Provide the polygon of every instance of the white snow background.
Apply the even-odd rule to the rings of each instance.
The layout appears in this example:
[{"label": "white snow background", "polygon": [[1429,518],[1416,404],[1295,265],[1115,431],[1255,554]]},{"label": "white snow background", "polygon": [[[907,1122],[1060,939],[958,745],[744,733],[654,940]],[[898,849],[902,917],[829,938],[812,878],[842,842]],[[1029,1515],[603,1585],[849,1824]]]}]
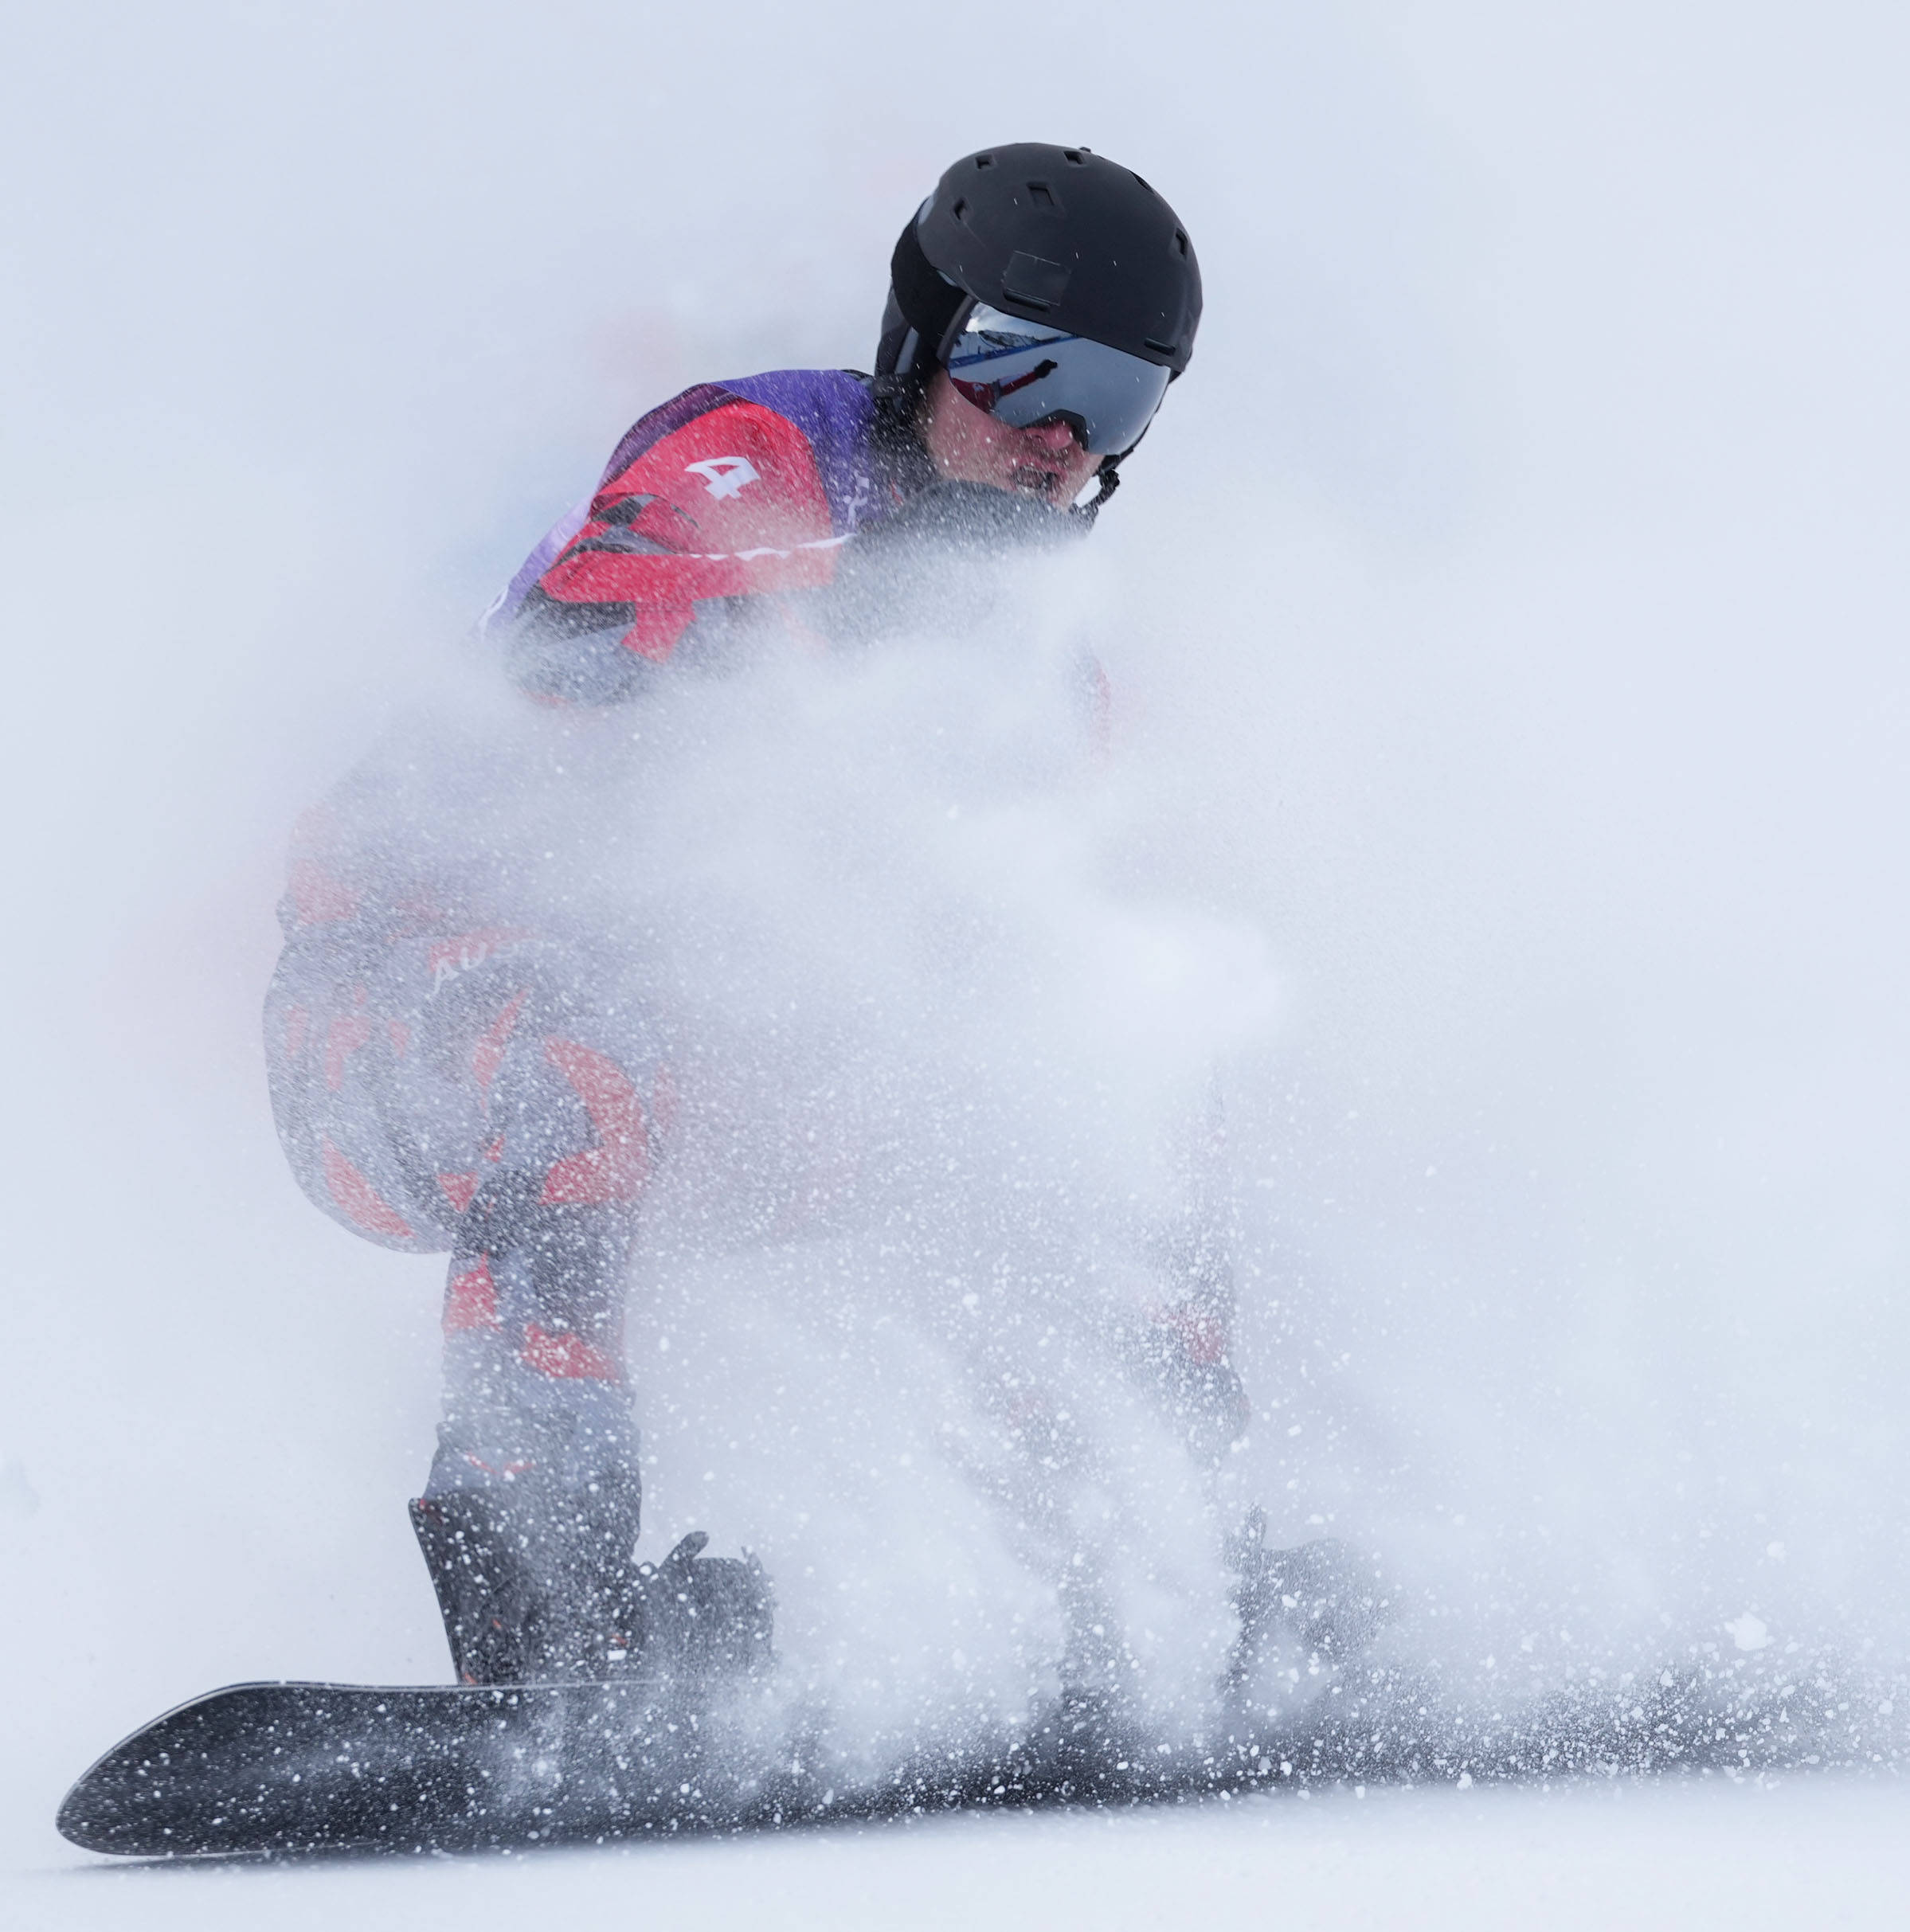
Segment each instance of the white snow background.
[{"label": "white snow background", "polygon": [[[1900,1891],[1910,1240],[1905,482],[1904,22],[1881,6],[1144,7],[1110,3],[930,17],[867,8],[189,5],[18,11],[0,66],[0,370],[8,618],[5,1347],[0,1363],[0,1644],[7,1691],[2,1916],[26,1924],[511,1922],[569,1905],[717,1923],[1228,1921],[1796,1924],[1808,1911],[1881,1924]],[[299,1195],[272,1139],[256,1025],[287,831],[393,715],[475,675],[460,632],[640,411],[694,380],[802,363],[867,365],[894,231],[948,159],[1024,134],[1086,143],[1141,170],[1173,200],[1200,248],[1209,304],[1198,351],[1097,534],[1078,588],[1122,704],[1109,789],[1043,820],[1041,839],[952,839],[932,880],[996,855],[1003,900],[1103,975],[1066,1052],[1114,1042],[1117,1091],[1145,1099],[1211,1044],[1225,1052],[1247,1279],[1240,1355],[1261,1413],[1227,1479],[1290,1541],[1328,1528],[1383,1553],[1409,1601],[1388,1641],[1489,1701],[1681,1667],[1835,1671],[1841,1757],[1873,1770],[1865,1788],[1290,1796],[1121,1821],[1002,1820],[687,1849],[250,1873],[93,1875],[50,1828],[59,1793],[100,1748],[171,1702],[248,1676],[436,1680],[443,1644],[403,1512],[429,1450],[440,1266],[357,1242]],[[867,1656],[900,1707],[961,1618],[941,1586],[958,1563],[983,1622],[1020,1585],[883,1429],[884,1390],[830,1368],[796,1265],[632,1312],[652,1463],[647,1541],[697,1523],[765,1548],[813,1657]],[[770,1484],[757,1396],[787,1359],[816,1401]],[[1145,1523],[1172,1533],[1179,1506],[1137,1473]],[[1004,993],[1001,1040],[1035,1011]]]}]

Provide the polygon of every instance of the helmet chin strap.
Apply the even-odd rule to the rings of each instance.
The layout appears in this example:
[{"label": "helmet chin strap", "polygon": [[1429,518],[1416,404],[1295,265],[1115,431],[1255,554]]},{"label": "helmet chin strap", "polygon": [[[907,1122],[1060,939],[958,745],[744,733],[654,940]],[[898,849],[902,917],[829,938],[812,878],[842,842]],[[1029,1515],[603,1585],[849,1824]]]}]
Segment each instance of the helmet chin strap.
[{"label": "helmet chin strap", "polygon": [[1093,527],[1102,508],[1118,488],[1120,482],[1118,466],[1121,458],[1114,456],[1105,460],[1096,474],[1098,486],[1095,495],[1085,503],[1070,506],[1067,514],[1082,524],[1084,530]]},{"label": "helmet chin strap", "polygon": [[1096,474],[1099,487],[1094,496],[1084,504],[1070,508],[1069,514],[1081,520],[1085,529],[1091,528],[1102,508],[1120,486],[1119,465],[1137,449],[1153,424],[1151,420],[1129,447],[1104,459]]}]

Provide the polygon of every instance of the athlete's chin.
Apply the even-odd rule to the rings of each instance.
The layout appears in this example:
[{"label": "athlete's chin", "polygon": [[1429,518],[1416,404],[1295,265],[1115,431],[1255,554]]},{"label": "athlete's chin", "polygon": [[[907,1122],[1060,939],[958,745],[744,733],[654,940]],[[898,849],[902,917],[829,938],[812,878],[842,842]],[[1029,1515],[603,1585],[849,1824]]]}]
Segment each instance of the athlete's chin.
[{"label": "athlete's chin", "polygon": [[1021,467],[1011,473],[1007,485],[1014,492],[1036,498],[1052,506],[1060,502],[1066,479],[1055,471]]}]

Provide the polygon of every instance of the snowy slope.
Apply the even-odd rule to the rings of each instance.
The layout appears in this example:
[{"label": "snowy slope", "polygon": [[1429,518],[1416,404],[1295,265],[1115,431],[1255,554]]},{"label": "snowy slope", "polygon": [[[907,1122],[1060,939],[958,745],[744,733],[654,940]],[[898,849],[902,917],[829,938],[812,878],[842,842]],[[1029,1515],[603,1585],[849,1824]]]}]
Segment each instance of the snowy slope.
[{"label": "snowy slope", "polygon": [[14,1895],[18,1923],[83,1928],[358,1926],[370,1932],[452,1925],[479,1932],[551,1918],[628,1918],[730,1932],[861,1926],[947,1929],[1016,1923],[1114,1932],[1166,1925],[1492,1932],[1543,1924],[1568,1932],[1716,1927],[1754,1932],[1817,1924],[1882,1928],[1898,1923],[1910,1862],[1910,1802],[1896,1786],[1788,1783],[1776,1788],[1583,1788],[1567,1793],[1389,1791],[1143,1813],[949,1820],[777,1838],[444,1860],[307,1864],[196,1871],[164,1867],[32,1873]]}]

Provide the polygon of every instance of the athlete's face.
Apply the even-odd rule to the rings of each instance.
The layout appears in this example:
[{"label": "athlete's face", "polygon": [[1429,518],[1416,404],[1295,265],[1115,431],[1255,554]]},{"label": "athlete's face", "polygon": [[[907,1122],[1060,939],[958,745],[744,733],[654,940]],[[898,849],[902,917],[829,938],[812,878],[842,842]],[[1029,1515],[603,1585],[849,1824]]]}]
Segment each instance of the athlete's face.
[{"label": "athlete's face", "polygon": [[1066,424],[1059,422],[1018,428],[1003,424],[961,396],[944,370],[938,369],[927,386],[918,422],[922,439],[939,474],[946,479],[981,483],[1003,490],[1033,495],[1057,506],[1067,506],[1084,489],[1102,460],[1087,452]]}]

